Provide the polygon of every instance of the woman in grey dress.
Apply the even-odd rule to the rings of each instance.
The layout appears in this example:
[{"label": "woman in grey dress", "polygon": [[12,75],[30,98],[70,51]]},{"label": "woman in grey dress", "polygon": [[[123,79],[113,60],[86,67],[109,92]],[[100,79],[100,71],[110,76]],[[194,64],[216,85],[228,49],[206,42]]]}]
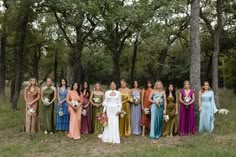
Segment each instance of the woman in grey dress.
[{"label": "woman in grey dress", "polygon": [[140,135],[141,133],[141,91],[138,87],[138,82],[136,81],[134,81],[134,87],[131,91],[132,96],[133,100],[133,103],[131,105],[131,133],[135,135]]}]

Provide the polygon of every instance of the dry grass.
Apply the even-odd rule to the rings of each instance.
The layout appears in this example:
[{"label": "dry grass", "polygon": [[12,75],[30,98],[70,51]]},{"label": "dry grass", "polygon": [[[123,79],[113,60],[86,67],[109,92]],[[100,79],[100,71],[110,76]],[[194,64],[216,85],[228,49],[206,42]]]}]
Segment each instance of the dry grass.
[{"label": "dry grass", "polygon": [[51,157],[94,156],[142,156],[157,156],[180,157],[184,156],[193,157],[206,157],[204,156],[219,157],[223,156],[228,157],[236,157],[236,120],[236,97],[232,92],[227,90],[228,91],[221,91],[221,106],[230,110],[230,112],[228,116],[217,115],[216,120],[216,124],[214,132],[212,135],[203,135],[187,137],[162,138],[159,140],[150,140],[148,137],[134,136],[127,138],[122,137],[120,145],[103,143],[94,135],[83,135],[81,140],[79,141],[72,140],[66,137],[64,133],[57,133],[53,135],[45,135],[41,132],[34,135],[27,134],[23,132],[24,112],[24,107],[23,103],[19,105],[19,109],[15,111],[10,110],[7,102],[1,101],[0,104],[0,157],[18,156],[27,157],[38,157],[42,156],[47,157]]}]

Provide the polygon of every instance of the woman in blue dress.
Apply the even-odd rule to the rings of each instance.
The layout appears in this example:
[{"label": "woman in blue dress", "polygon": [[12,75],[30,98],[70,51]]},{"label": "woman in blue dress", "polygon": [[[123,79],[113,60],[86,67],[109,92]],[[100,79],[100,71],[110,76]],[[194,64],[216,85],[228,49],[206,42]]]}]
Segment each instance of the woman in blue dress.
[{"label": "woman in blue dress", "polygon": [[134,87],[135,88],[131,89],[131,94],[133,99],[133,103],[131,105],[131,133],[135,135],[140,135],[141,133],[141,91],[138,87],[138,82],[136,81],[134,81]]},{"label": "woman in blue dress", "polygon": [[199,133],[207,132],[210,133],[213,131],[214,127],[214,114],[219,110],[216,108],[214,94],[212,90],[211,90],[208,82],[206,81],[205,80],[203,87],[201,91],[199,91],[199,106],[200,116],[199,129]]},{"label": "woman in blue dress", "polygon": [[149,100],[152,104],[151,105],[151,120],[150,137],[152,139],[158,139],[160,138],[162,134],[163,120],[163,116],[166,112],[166,103],[167,105],[166,99],[166,95],[164,90],[163,89],[163,85],[161,81],[157,81],[154,86],[154,89],[150,95]]},{"label": "woman in blue dress", "polygon": [[65,131],[63,132],[67,133],[69,129],[69,121],[70,119],[68,111],[68,105],[66,101],[67,92],[68,92],[67,86],[67,82],[66,79],[61,79],[61,81],[60,85],[58,89],[58,104],[56,110],[56,130],[59,131]]}]

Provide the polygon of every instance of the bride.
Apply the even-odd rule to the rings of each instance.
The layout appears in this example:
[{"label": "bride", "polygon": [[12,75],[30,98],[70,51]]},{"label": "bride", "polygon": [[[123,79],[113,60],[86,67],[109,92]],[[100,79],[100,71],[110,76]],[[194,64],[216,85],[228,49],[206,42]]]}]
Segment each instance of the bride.
[{"label": "bride", "polygon": [[120,143],[119,126],[119,112],[120,114],[122,104],[121,99],[121,94],[119,91],[115,90],[116,88],[116,84],[115,82],[111,82],[110,87],[111,90],[108,90],[105,94],[105,98],[103,104],[104,107],[103,112],[106,112],[106,114],[108,118],[108,124],[104,129],[103,134],[100,134],[98,137],[102,139],[103,142],[114,143]]}]

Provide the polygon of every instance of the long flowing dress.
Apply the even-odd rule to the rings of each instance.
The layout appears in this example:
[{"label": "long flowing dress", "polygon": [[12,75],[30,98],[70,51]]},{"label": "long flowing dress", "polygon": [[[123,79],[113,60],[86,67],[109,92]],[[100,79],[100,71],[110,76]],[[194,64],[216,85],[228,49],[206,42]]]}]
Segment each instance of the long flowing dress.
[{"label": "long flowing dress", "polygon": [[[103,126],[96,120],[96,116],[97,114],[102,112],[103,110],[102,105],[98,107],[94,106],[92,108],[92,125],[94,133],[95,134],[101,134],[103,130]],[[98,100],[95,102],[99,104],[103,102],[103,95],[99,95],[93,94],[92,102],[93,100],[93,103],[96,98]]]},{"label": "long flowing dress", "polygon": [[[52,104],[48,105],[49,106],[43,105],[43,106],[42,109],[43,107],[44,121],[44,130],[50,132],[54,132],[54,101]],[[48,98],[50,103],[54,97],[54,91],[51,86],[48,86],[44,89],[43,94],[43,98]]]},{"label": "long flowing dress", "polygon": [[173,135],[177,135],[178,131],[178,124],[177,115],[175,114],[176,112],[176,104],[174,100],[174,97],[168,97],[167,100],[167,104],[166,115],[170,116],[169,117],[169,121],[168,122],[164,122],[163,125],[163,136],[168,136],[172,134]]},{"label": "long flowing dress", "polygon": [[201,97],[201,107],[202,109],[200,113],[200,119],[199,128],[199,132],[212,132],[214,128],[214,114],[219,110],[216,107],[214,95],[213,91],[210,91],[203,93]]},{"label": "long flowing dress", "polygon": [[91,110],[90,103],[85,109],[85,107],[89,102],[89,96],[85,95],[83,95],[83,101],[82,106],[83,104],[83,109],[86,110],[86,115],[84,115],[86,116],[82,115],[81,124],[81,133],[84,134],[89,134],[87,133],[91,132]]},{"label": "long flowing dress", "polygon": [[130,120],[131,122],[130,108],[130,104],[131,98],[128,93],[121,93],[122,99],[122,110],[126,112],[126,115],[123,117],[119,116],[119,122],[120,136],[130,136],[131,134],[131,127]]},{"label": "long flowing dress", "polygon": [[[26,105],[25,122],[25,131],[28,132],[36,132],[40,130],[39,119],[39,101],[36,101],[35,103],[31,105],[31,108],[33,108],[35,112],[33,115],[29,115],[28,112],[29,109],[27,105]],[[36,89],[35,87],[33,91],[30,91],[30,89],[26,89],[26,97],[29,102],[33,101],[34,100],[38,97],[39,91],[40,91],[38,87]]]},{"label": "long flowing dress", "polygon": [[[131,106],[131,133],[136,135],[140,135],[141,133],[141,103],[137,104],[132,103]],[[141,96],[141,95],[140,91],[136,90],[133,90],[132,94],[133,100],[137,99],[140,100]]]},{"label": "long flowing dress", "polygon": [[[75,110],[71,107],[73,106],[68,105],[68,110],[70,115],[69,130],[68,135],[66,135],[70,138],[76,139],[80,139],[80,135],[81,121],[81,114],[82,106],[80,105],[77,109],[77,111],[73,111]],[[77,92],[75,91],[69,91],[67,95],[67,102],[71,102],[73,100],[79,102],[83,102],[83,96],[79,96]]]},{"label": "long flowing dress", "polygon": [[[67,89],[62,90],[62,88],[57,89],[59,90],[59,96],[61,101],[64,100],[65,100],[62,104],[62,106],[61,108],[59,102],[56,109],[56,130],[61,131],[68,131],[69,129],[69,121],[70,119],[68,109],[68,105],[66,101],[66,99],[65,101],[68,91]],[[61,110],[64,113],[63,116],[60,116],[59,113]]]},{"label": "long flowing dress", "polygon": [[[160,106],[156,105],[157,104],[152,104],[151,107],[151,120],[150,137],[152,139],[158,139],[160,138],[162,134],[163,118],[164,102],[164,100],[160,102]],[[152,97],[153,101],[156,101],[157,98],[159,98],[163,99],[163,95],[162,94],[155,93]]]},{"label": "long flowing dress", "polygon": [[[144,92],[143,96],[143,100],[142,104],[143,102],[143,107],[146,108],[150,108],[151,106],[151,104],[149,100],[149,97],[152,91],[152,89],[146,89]],[[143,110],[142,112],[141,123],[142,126],[148,127],[146,128],[150,129],[150,117],[151,119],[150,115],[145,114]]]},{"label": "long flowing dress", "polygon": [[108,119],[108,124],[104,129],[103,134],[99,135],[99,138],[101,138],[103,142],[114,143],[120,143],[119,124],[119,119],[117,115],[116,114],[121,111],[122,104],[121,99],[121,94],[119,91],[113,90],[115,91],[110,90],[105,93],[105,99],[103,103],[104,108],[103,111],[106,112]]},{"label": "long flowing dress", "polygon": [[[195,123],[194,107],[194,103],[190,104],[187,108],[184,104],[181,103],[180,108],[179,126],[179,135],[184,136],[185,136],[197,133],[196,132]],[[192,99],[194,94],[194,91],[192,90],[191,89],[188,96]],[[186,97],[187,96],[184,90],[181,90],[182,98]]]}]

